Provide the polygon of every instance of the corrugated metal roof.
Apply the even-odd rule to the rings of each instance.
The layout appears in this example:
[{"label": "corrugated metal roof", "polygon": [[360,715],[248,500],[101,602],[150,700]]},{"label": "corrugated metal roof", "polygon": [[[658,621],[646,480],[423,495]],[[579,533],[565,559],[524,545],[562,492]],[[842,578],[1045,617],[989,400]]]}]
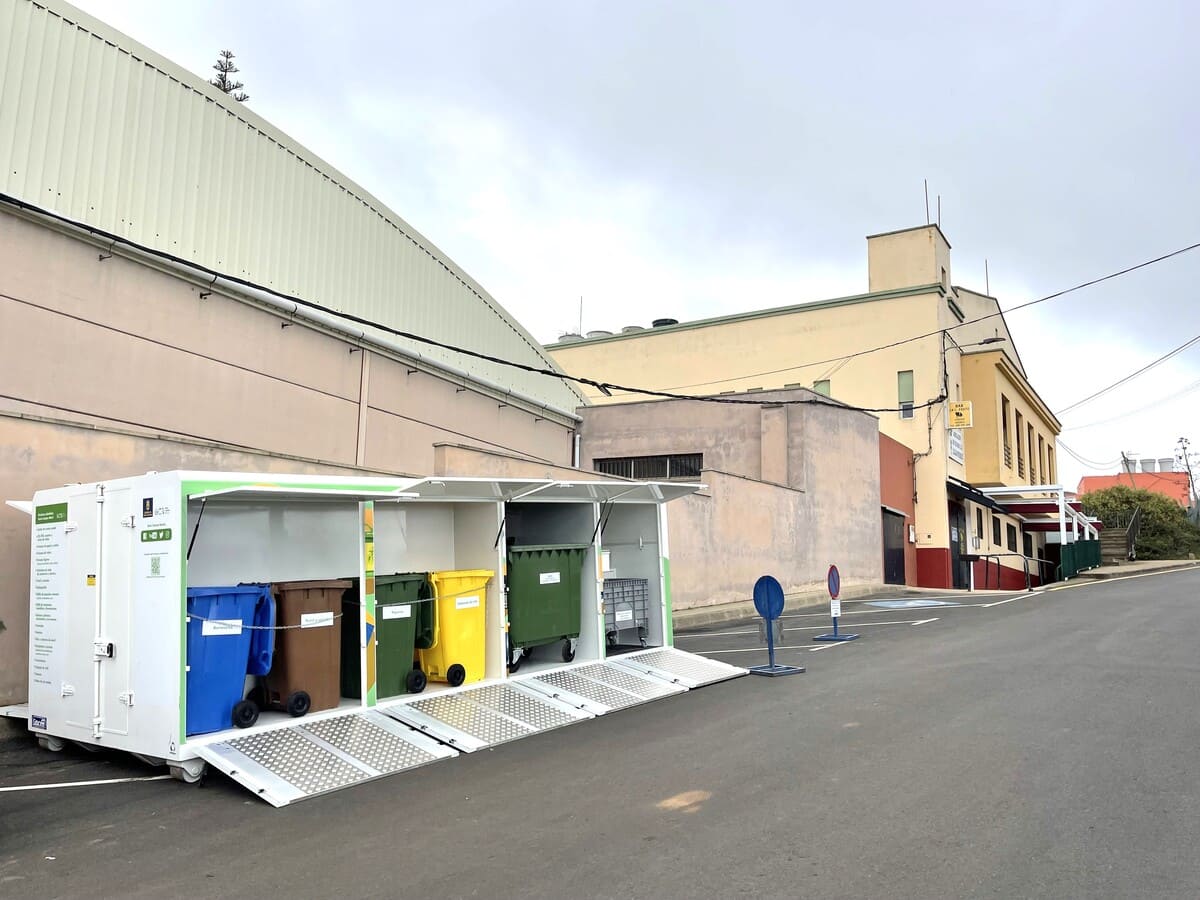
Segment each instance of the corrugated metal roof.
[{"label": "corrugated metal roof", "polygon": [[[471,278],[412,227],[359,186],[236,101],[124,35],[59,0],[0,0],[0,191],[69,218],[230,275],[417,334],[530,365],[558,368],[538,342]],[[583,402],[583,395],[561,381],[401,340],[417,357],[452,366],[569,412]]]}]

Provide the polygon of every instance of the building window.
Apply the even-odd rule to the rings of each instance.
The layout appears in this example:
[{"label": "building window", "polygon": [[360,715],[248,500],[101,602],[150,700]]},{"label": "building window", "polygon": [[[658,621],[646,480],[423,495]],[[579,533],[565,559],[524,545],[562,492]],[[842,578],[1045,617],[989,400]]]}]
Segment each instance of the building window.
[{"label": "building window", "polygon": [[897,377],[898,395],[898,405],[900,409],[900,419],[911,419],[914,415],[914,401],[913,370],[898,371]]},{"label": "building window", "polygon": [[1049,483],[1056,483],[1056,472],[1054,458],[1054,451],[1052,447],[1047,447],[1047,472]]},{"label": "building window", "polygon": [[1049,482],[1050,477],[1045,450],[1045,442],[1043,436],[1038,435],[1037,441],[1038,447],[1038,456],[1039,468],[1042,473],[1043,481]]},{"label": "building window", "polygon": [[1035,454],[1035,431],[1033,425],[1031,424],[1027,426],[1028,451],[1030,470],[1029,479],[1031,484],[1038,484],[1037,476],[1038,458]]},{"label": "building window", "polygon": [[1033,538],[1031,534],[1026,533],[1023,537],[1024,550],[1024,554],[1026,557],[1033,558],[1034,556]]},{"label": "building window", "polygon": [[831,397],[830,388],[830,380],[828,379],[814,381],[812,389],[817,393],[827,397]]},{"label": "building window", "polygon": [[1011,524],[1007,524],[1006,528],[1007,544],[1008,549],[1013,552],[1017,552],[1017,529],[1015,525]]},{"label": "building window", "polygon": [[1012,453],[1009,427],[1010,417],[1010,403],[1007,397],[1001,395],[1001,413],[1002,419],[1001,423],[1004,461],[1004,465],[1011,470],[1012,467]]},{"label": "building window", "polygon": [[992,518],[992,544],[997,547],[1001,546],[1002,541],[1001,534],[1001,521],[997,516],[993,515]]},{"label": "building window", "polygon": [[949,286],[949,282],[947,274],[945,267],[941,267],[940,272],[940,282],[943,288],[944,289],[948,290]]},{"label": "building window", "polygon": [[1018,477],[1025,477],[1025,457],[1022,440],[1023,434],[1023,417],[1019,411],[1015,413],[1015,433],[1017,457],[1017,471]]},{"label": "building window", "polygon": [[976,537],[982,542],[984,536],[983,511],[981,507],[977,507],[975,511],[976,513]]},{"label": "building window", "polygon": [[636,457],[597,459],[593,460],[594,471],[604,474],[640,480],[695,480],[700,478],[703,462],[703,454],[676,454]]}]

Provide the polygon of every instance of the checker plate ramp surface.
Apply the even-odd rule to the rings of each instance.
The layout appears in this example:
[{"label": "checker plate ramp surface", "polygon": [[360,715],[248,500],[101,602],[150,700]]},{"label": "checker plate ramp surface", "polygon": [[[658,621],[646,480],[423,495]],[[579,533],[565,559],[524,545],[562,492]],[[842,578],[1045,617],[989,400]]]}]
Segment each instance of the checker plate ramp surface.
[{"label": "checker plate ramp surface", "polygon": [[[636,685],[615,683],[618,679],[605,680],[595,677],[597,670],[611,668],[611,663],[597,663],[576,668],[552,671],[528,676],[521,682],[534,689],[583,709],[599,714],[640,704],[655,699],[655,695],[647,695],[644,688],[639,692]],[[591,669],[592,676],[586,674]]]},{"label": "checker plate ramp surface", "polygon": [[641,651],[615,658],[613,663],[636,672],[665,680],[690,688],[723,681],[748,674],[748,670],[672,648],[657,648]]},{"label": "checker plate ramp surface", "polygon": [[580,675],[638,695],[647,700],[657,699],[685,692],[686,688],[677,684],[665,682],[659,679],[637,673],[628,669],[606,662],[586,666],[576,670]]},{"label": "checker plate ramp surface", "polygon": [[276,807],[453,756],[458,753],[375,712],[355,712],[350,714],[304,722],[196,747],[200,757]]},{"label": "checker plate ramp surface", "polygon": [[384,710],[387,715],[418,729],[460,750],[470,752],[570,724],[590,716],[586,713],[511,684],[492,684],[470,689],[458,693],[432,696],[395,705]]}]

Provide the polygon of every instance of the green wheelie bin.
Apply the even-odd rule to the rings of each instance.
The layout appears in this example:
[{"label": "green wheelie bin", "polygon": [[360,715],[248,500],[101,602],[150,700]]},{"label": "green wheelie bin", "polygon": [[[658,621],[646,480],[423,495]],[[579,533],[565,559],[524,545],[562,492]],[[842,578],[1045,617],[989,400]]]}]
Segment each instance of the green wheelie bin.
[{"label": "green wheelie bin", "polygon": [[574,659],[576,642],[580,634],[581,620],[581,569],[590,545],[558,544],[554,545],[514,546],[509,549],[507,561],[508,617],[508,668],[515,672],[521,661],[534,647],[562,641],[562,659],[568,662]]},{"label": "green wheelie bin", "polygon": [[[431,605],[432,590],[426,573],[410,573],[375,577],[375,614],[374,645],[376,668],[377,698],[382,699],[407,693],[420,693],[426,685],[426,676],[414,663],[415,636],[422,609]],[[359,645],[360,598],[357,582],[343,597],[342,695],[353,698],[361,698],[361,683]]]}]

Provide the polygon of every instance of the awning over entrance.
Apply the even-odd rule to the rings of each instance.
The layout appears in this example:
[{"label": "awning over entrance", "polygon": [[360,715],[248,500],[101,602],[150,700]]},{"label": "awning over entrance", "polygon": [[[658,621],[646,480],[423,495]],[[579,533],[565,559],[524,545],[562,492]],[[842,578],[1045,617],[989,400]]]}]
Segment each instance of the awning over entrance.
[{"label": "awning over entrance", "polygon": [[963,482],[950,478],[947,482],[947,489],[949,494],[975,503],[1000,512],[1005,511],[999,503],[980,491]]},{"label": "awning over entrance", "polygon": [[1076,501],[1067,501],[1065,489],[1060,485],[1019,485],[981,488],[979,492],[998,504],[1001,510],[1020,519],[1026,531],[1037,532],[1057,533],[1059,542],[1064,544],[1083,539],[1095,539],[1103,526],[1098,520],[1083,514],[1081,505]]}]

